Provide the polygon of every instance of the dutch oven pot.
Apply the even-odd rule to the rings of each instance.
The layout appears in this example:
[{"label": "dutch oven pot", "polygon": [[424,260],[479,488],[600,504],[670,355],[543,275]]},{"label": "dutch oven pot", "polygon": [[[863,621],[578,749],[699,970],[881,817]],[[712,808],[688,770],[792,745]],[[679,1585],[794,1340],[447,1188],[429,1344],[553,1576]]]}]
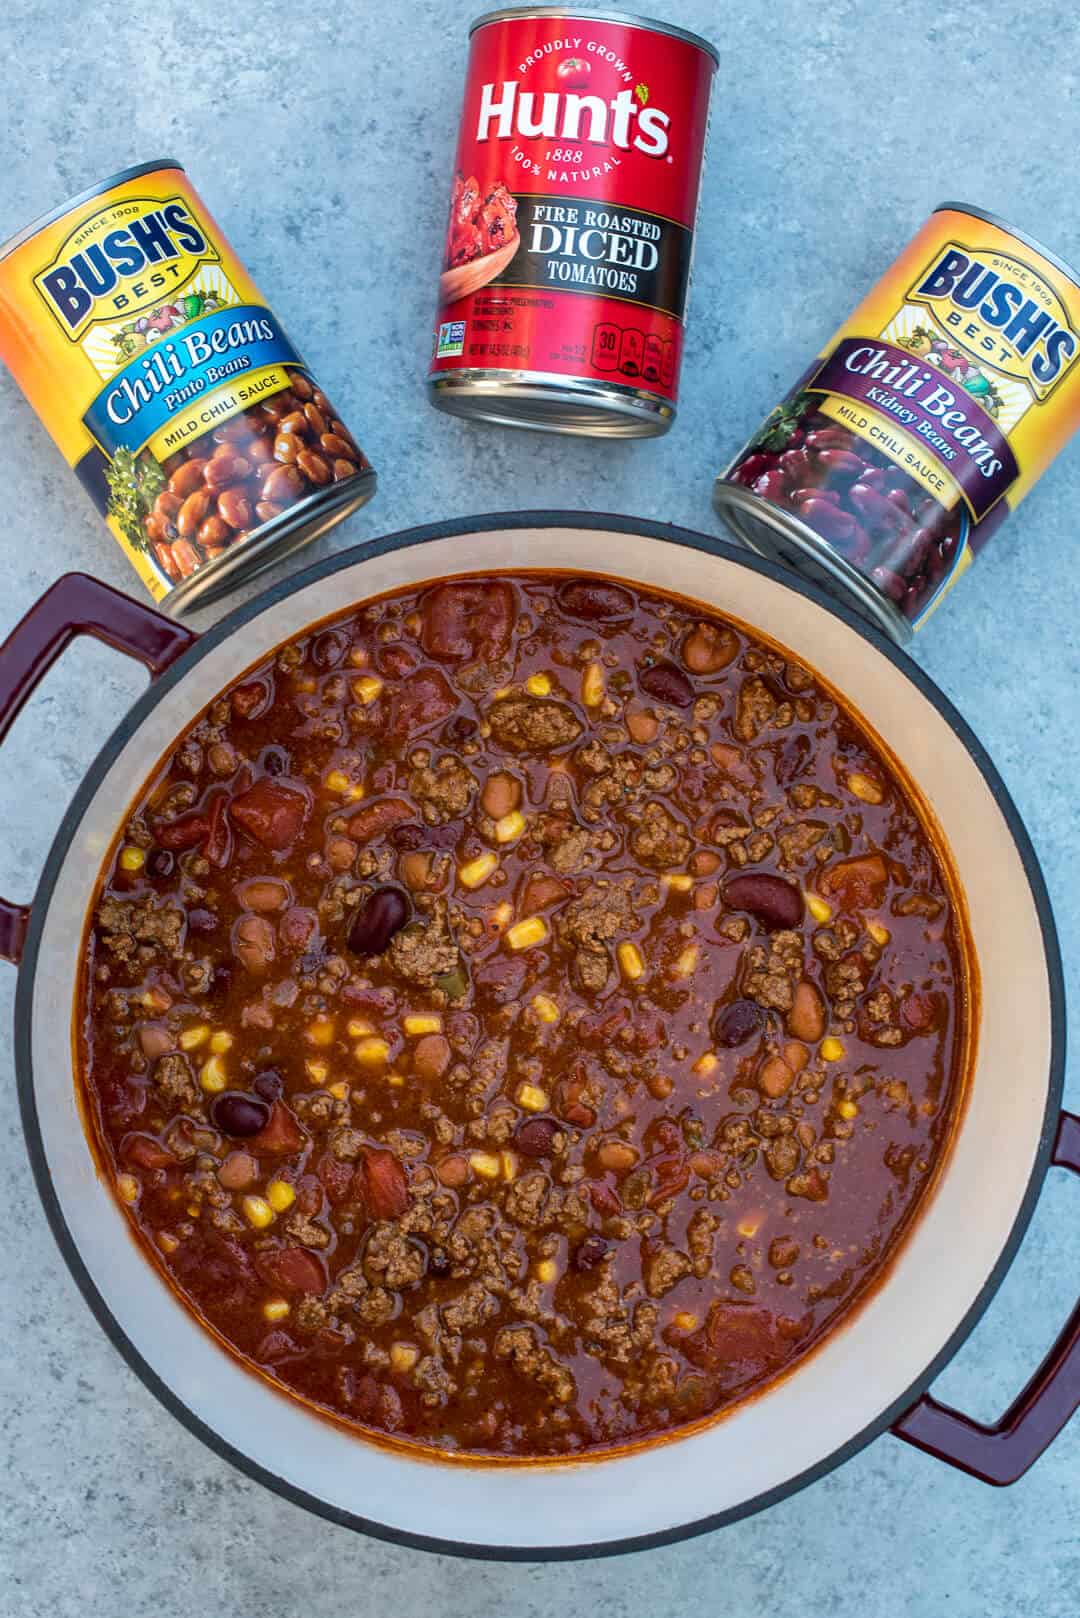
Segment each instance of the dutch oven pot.
[{"label": "dutch oven pot", "polygon": [[[0,953],[20,965],[16,1004],[16,1053],[23,1122],[40,1194],[63,1255],[97,1318],[135,1371],[177,1417],[220,1453],[278,1492],[342,1524],[426,1548],[505,1557],[588,1555],[649,1546],[713,1527],[765,1506],[821,1475],[886,1430],[992,1484],[1013,1482],[1044,1449],[1080,1403],[1080,1305],[1037,1374],[999,1423],[986,1428],[935,1401],[925,1390],[987,1307],[1017,1249],[1050,1164],[1080,1170],[1080,1119],[1062,1112],[1064,996],[1054,926],[1034,851],[1000,778],[967,726],[926,676],[885,638],[793,576],[714,539],[642,521],[561,513],[528,513],[431,526],[365,545],[277,585],[200,637],[91,579],[71,574],[52,586],[0,649],[0,739],[41,675],[74,636],[88,632],[145,663],[152,683],[97,757],[60,828],[31,906],[0,901]],[[363,1439],[314,1414],[235,1362],[181,1305],[132,1238],[123,1214],[96,1170],[77,1106],[67,1005],[77,977],[83,925],[101,862],[140,782],[207,702],[265,652],[315,621],[376,593],[458,573],[512,568],[590,569],[698,598],[777,639],[850,696],[925,793],[949,842],[967,897],[982,986],[978,1053],[967,1104],[937,1186],[876,1292],[785,1380],[700,1431],[597,1459],[540,1464],[426,1458]]]}]

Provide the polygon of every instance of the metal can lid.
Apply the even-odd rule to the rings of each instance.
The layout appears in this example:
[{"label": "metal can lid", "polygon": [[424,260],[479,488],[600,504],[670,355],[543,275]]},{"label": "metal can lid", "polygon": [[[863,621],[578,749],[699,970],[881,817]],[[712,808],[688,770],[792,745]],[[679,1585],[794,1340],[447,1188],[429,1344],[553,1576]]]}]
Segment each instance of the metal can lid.
[{"label": "metal can lid", "polygon": [[962,202],[949,201],[938,204],[933,212],[958,212],[980,219],[1000,229],[1036,251],[1070,280],[1076,287],[1080,289],[1080,273],[1065,260],[1048,248],[1037,238],[1018,228],[1002,217],[992,212]]},{"label": "metal can lid", "polygon": [[0,246],[0,261],[42,230],[74,209],[109,191],[114,187],[147,173],[168,169],[183,170],[183,165],[175,159],[164,158],[133,165],[111,175],[36,218],[24,228]]},{"label": "metal can lid", "polygon": [[708,40],[693,32],[661,20],[621,11],[582,11],[573,7],[548,5],[503,8],[482,14],[470,25],[469,35],[490,24],[509,20],[535,18],[565,18],[579,21],[586,25],[598,22],[609,22],[662,34],[684,41],[699,49],[709,56],[716,67],[720,65],[719,51]]}]

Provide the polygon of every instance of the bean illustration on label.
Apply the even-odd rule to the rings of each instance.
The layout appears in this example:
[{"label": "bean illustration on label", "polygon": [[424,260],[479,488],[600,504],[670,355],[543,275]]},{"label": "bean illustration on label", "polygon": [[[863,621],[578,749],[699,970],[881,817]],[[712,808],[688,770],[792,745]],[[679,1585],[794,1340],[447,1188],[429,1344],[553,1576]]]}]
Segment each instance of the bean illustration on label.
[{"label": "bean illustration on label", "polygon": [[639,19],[507,11],[475,23],[451,201],[429,380],[431,403],[453,414],[554,431],[632,437],[662,434],[674,420],[696,213],[715,53],[706,43],[680,30]]},{"label": "bean illustration on label", "polygon": [[716,485],[716,506],[744,541],[839,589],[901,642],[924,623],[1008,513],[1028,491],[1080,421],[1080,280],[1039,245],[979,211],[948,203],[940,208],[781,404],[767,419]]}]

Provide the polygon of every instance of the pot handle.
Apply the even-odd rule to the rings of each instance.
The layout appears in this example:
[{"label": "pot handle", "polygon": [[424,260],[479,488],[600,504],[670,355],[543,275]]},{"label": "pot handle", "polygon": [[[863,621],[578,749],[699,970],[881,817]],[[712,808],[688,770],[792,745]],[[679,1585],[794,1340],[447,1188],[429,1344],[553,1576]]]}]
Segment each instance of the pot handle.
[{"label": "pot handle", "polygon": [[[87,575],[73,572],[61,576],[33,605],[0,646],[0,743],[42,677],[74,638],[87,633],[143,663],[155,679],[198,639],[195,633],[140,602]],[[30,907],[0,898],[0,958],[19,964],[30,918]]]},{"label": "pot handle", "polygon": [[[1080,1302],[1032,1379],[998,1422],[987,1427],[925,1394],[891,1427],[896,1436],[980,1480],[1000,1487],[1016,1482],[1042,1454],[1080,1406]],[[1051,1162],[1080,1174],[1080,1116],[1062,1111]]]}]

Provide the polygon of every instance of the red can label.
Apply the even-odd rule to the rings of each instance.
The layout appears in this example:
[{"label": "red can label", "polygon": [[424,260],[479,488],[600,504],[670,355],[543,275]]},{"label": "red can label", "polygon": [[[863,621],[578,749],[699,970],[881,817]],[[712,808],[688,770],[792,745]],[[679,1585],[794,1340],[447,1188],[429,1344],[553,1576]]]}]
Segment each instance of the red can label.
[{"label": "red can label", "polygon": [[525,13],[484,23],[473,32],[446,241],[431,374],[504,371],[625,386],[675,402],[714,60],[701,44],[639,23]]}]

